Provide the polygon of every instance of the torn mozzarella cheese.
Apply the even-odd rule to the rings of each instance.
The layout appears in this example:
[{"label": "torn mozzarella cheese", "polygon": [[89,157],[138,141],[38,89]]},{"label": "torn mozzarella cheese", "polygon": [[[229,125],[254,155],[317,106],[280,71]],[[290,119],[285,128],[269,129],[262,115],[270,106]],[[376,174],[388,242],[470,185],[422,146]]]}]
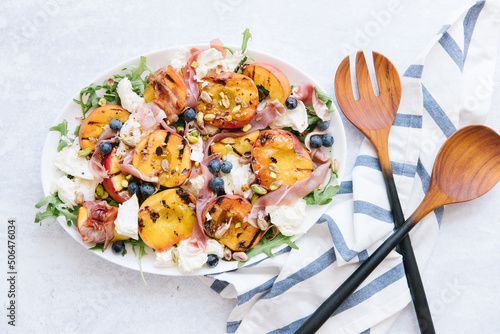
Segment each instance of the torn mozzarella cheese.
[{"label": "torn mozzarella cheese", "polygon": [[89,167],[89,161],[84,157],[77,156],[79,151],[81,150],[77,139],[73,144],[69,146],[64,147],[61,151],[57,153],[54,159],[54,163],[57,168],[63,172],[70,175],[84,179],[93,180],[94,176],[91,171]]},{"label": "torn mozzarella cheese", "polygon": [[137,197],[135,193],[130,199],[119,205],[117,217],[115,221],[115,230],[118,234],[122,235],[138,240],[138,223],[137,216],[138,218],[139,205]]},{"label": "torn mozzarella cheese", "polygon": [[133,90],[132,85],[129,79],[125,77],[118,83],[117,88],[117,92],[120,98],[121,104],[123,108],[132,113],[136,111],[139,106],[145,103],[144,98],[136,94]]},{"label": "torn mozzarella cheese", "polygon": [[84,201],[95,201],[95,190],[99,182],[95,180],[90,180],[84,179],[77,177],[71,179],[66,176],[62,176],[51,184],[51,192],[53,193],[57,192],[59,197],[63,203],[65,203],[68,207],[72,208],[80,204]]},{"label": "torn mozzarella cheese", "polygon": [[199,269],[206,263],[208,257],[206,253],[198,248],[190,244],[189,239],[181,241],[178,245],[179,257],[178,262],[179,270],[185,273],[189,273]]},{"label": "torn mozzarella cheese", "polygon": [[198,82],[202,82],[203,78],[209,75],[218,74],[224,72],[233,72],[241,61],[243,59],[244,55],[239,52],[234,52],[234,55],[228,52],[225,58],[223,56],[221,52],[213,48],[211,48],[201,52],[198,56],[197,61],[196,73],[195,78]]},{"label": "torn mozzarella cheese", "polygon": [[248,186],[251,175],[252,177],[251,164],[241,164],[238,157],[230,152],[227,156],[227,161],[231,162],[232,166],[231,172],[227,174],[221,173],[221,177],[224,181],[224,190],[226,194],[238,195],[246,198],[250,198],[254,192],[250,189],[243,191],[242,188],[244,185]]},{"label": "torn mozzarella cheese", "polygon": [[224,246],[214,239],[207,238],[207,242],[205,252],[208,256],[209,255],[213,254],[220,258],[224,258]]},{"label": "torn mozzarella cheese", "polygon": [[157,267],[164,268],[173,267],[177,266],[177,264],[174,260],[172,252],[174,248],[175,247],[171,247],[166,250],[162,251],[155,251],[156,257],[154,264]]},{"label": "torn mozzarella cheese", "polygon": [[308,126],[308,117],[306,108],[303,102],[297,99],[297,107],[294,109],[290,109],[286,108],[286,113],[282,116],[277,118],[274,122],[270,124],[270,128],[274,129],[281,128],[290,127],[294,130],[300,132],[305,131]]},{"label": "torn mozzarella cheese", "polygon": [[142,132],[141,126],[139,121],[132,115],[123,125],[120,131],[120,139],[127,145],[131,147],[135,147],[147,134]]},{"label": "torn mozzarella cheese", "polygon": [[299,199],[294,205],[286,206],[287,205],[277,206],[270,206],[266,208],[266,214],[270,214],[271,223],[277,226],[282,234],[286,236],[291,236],[307,232],[303,223],[306,216],[306,201],[303,199]]},{"label": "torn mozzarella cheese", "polygon": [[197,198],[199,195],[200,191],[203,187],[204,185],[205,177],[201,174],[191,179],[189,179],[180,187],[183,189],[194,195]]},{"label": "torn mozzarella cheese", "polygon": [[190,50],[184,47],[179,47],[174,54],[173,58],[170,61],[170,65],[176,69],[178,71],[179,71],[185,66],[191,55]]}]

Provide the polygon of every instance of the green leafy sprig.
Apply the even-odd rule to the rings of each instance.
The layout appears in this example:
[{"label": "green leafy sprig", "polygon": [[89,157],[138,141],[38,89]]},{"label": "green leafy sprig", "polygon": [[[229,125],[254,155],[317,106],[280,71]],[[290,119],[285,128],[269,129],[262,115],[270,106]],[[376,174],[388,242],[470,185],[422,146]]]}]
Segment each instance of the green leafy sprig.
[{"label": "green leafy sprig", "polygon": [[304,197],[307,205],[324,205],[328,204],[332,201],[332,197],[336,195],[340,188],[339,185],[334,186],[330,184],[332,180],[336,179],[336,174],[332,172],[329,180],[326,186],[321,190],[315,189],[310,193]]},{"label": "green leafy sprig", "polygon": [[333,102],[330,96],[329,96],[325,93],[321,91],[316,87],[314,87],[314,88],[319,99],[324,102],[327,108],[328,108],[328,112],[330,113],[334,111],[332,108]]},{"label": "green leafy sprig", "polygon": [[104,81],[102,85],[97,85],[93,83],[81,90],[79,95],[79,99],[73,99],[73,101],[81,106],[83,117],[92,108],[97,108],[101,104],[101,99],[105,99],[107,104],[120,104],[120,99],[116,90],[119,82],[124,78],[128,78],[131,82],[133,91],[138,95],[143,96],[145,87],[146,88],[148,84],[146,76],[143,77],[144,72],[152,73],[152,71],[146,64],[146,58],[141,56],[139,65],[131,65],[122,69],[122,71],[129,71],[130,73],[124,75],[118,74],[113,75],[113,78]]},{"label": "green leafy sprig", "polygon": [[298,249],[298,246],[291,240],[291,236],[286,236],[279,232],[274,238],[274,233],[272,229],[267,232],[256,246],[246,252],[247,257],[247,261],[240,261],[237,266],[239,268],[241,267],[251,259],[259,254],[264,253],[267,257],[272,257],[275,255],[272,251],[276,248],[284,244],[288,245],[294,249]]},{"label": "green leafy sprig", "polygon": [[35,207],[39,209],[46,205],[46,210],[43,212],[39,212],[36,214],[34,222],[41,224],[42,221],[52,219],[48,224],[54,223],[59,216],[65,216],[68,227],[72,225],[77,226],[77,217],[78,207],[73,209],[69,208],[61,201],[56,193],[44,198],[37,203],[36,203]]}]

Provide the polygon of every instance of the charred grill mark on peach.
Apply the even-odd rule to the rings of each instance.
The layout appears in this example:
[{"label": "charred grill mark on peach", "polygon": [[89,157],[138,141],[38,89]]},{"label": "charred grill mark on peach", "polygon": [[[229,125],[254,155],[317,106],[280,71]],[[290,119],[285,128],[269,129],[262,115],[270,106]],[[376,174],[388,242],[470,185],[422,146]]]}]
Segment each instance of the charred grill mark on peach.
[{"label": "charred grill mark on peach", "polygon": [[191,203],[193,203],[190,195],[180,188],[176,190],[176,194],[180,197],[181,201],[185,204],[188,205]]}]

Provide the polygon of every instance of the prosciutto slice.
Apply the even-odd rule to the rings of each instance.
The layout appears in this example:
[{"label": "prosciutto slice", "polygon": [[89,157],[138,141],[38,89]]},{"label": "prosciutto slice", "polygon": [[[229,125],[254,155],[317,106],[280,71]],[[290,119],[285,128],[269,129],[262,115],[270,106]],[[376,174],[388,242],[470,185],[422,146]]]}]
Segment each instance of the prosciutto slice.
[{"label": "prosciutto slice", "polygon": [[204,250],[206,246],[206,236],[202,225],[203,219],[202,214],[206,207],[216,196],[209,187],[209,183],[215,177],[208,169],[208,163],[213,160],[219,157],[219,154],[213,154],[208,156],[201,162],[199,167],[192,170],[190,177],[191,179],[201,174],[204,176],[204,185],[200,191],[196,204],[196,221],[193,227],[192,234],[188,242],[193,246],[202,250]]},{"label": "prosciutto slice", "polygon": [[254,204],[249,216],[249,223],[255,227],[257,227],[256,221],[258,217],[259,211],[264,211],[268,207],[273,206],[292,205],[315,189],[325,180],[329,172],[330,158],[328,158],[318,150],[312,156],[313,161],[315,162],[317,167],[308,178],[304,179],[286,187],[282,187],[259,198]]},{"label": "prosciutto slice", "polygon": [[194,78],[196,74],[195,70],[191,65],[198,57],[198,55],[204,50],[199,50],[195,48],[190,49],[191,56],[184,67],[182,68],[181,72],[183,76],[187,92],[187,96],[186,103],[187,106],[192,108],[196,107],[197,102],[199,95],[199,88],[198,83],[195,78]]},{"label": "prosciutto slice", "polygon": [[[142,132],[146,132],[158,129],[162,124],[165,128],[167,124],[163,125],[166,116],[164,111],[154,102],[149,102],[138,107],[133,115],[134,118],[140,123]],[[175,121],[179,120],[177,115],[171,115],[171,119]]]},{"label": "prosciutto slice", "polygon": [[215,49],[221,52],[223,57],[225,58],[227,54],[228,50],[226,49],[224,49],[224,45],[221,40],[217,38],[218,39],[212,39],[214,40],[210,41],[210,47]]},{"label": "prosciutto slice", "polygon": [[109,177],[108,173],[106,169],[102,164],[103,155],[100,150],[100,144],[104,142],[115,143],[117,139],[118,132],[113,130],[107,124],[103,131],[99,136],[96,143],[94,152],[89,162],[89,168],[92,173],[96,181],[100,182]]},{"label": "prosciutto slice", "polygon": [[115,236],[114,227],[115,227],[114,222],[117,216],[118,208],[112,207],[104,201],[92,201],[90,202],[85,202],[81,205],[87,208],[87,220],[79,227],[79,231],[82,237],[82,241],[92,243],[104,243],[104,248],[105,250]]},{"label": "prosciutto slice", "polygon": [[151,182],[155,183],[159,182],[157,177],[149,177],[141,173],[137,168],[132,165],[133,155],[134,149],[130,149],[117,163],[117,165],[121,172],[126,175],[132,175],[135,177],[147,182]]},{"label": "prosciutto slice", "polygon": [[171,125],[178,119],[178,115],[185,109],[185,102],[182,97],[182,89],[178,89],[177,87],[173,87],[169,84],[173,79],[169,76],[168,71],[175,71],[170,64],[167,68],[159,68],[153,75],[153,73],[148,76],[148,81],[155,91],[155,98],[153,103],[157,104],[165,113],[165,116]]},{"label": "prosciutto slice", "polygon": [[312,106],[316,114],[320,118],[325,121],[330,119],[327,106],[324,102],[319,99],[315,89],[313,85],[309,84],[304,84],[304,83],[297,86],[294,86],[293,91],[293,96],[297,99],[301,100],[307,107]]}]

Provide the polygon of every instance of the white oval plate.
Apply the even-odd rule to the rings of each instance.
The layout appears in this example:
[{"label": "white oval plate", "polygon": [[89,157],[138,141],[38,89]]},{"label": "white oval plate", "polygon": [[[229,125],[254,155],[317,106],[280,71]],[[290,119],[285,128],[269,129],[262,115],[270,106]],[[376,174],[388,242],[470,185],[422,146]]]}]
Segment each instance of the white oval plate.
[{"label": "white oval plate", "polygon": [[[57,152],[56,148],[60,137],[58,132],[49,132],[46,138],[42,154],[41,172],[44,195],[49,195],[52,182],[62,175],[54,166],[53,160]],[[280,69],[287,77],[291,85],[297,85],[301,83],[310,83],[321,89],[319,85],[309,76],[293,66],[277,58],[261,52],[249,50],[246,54],[256,62],[261,62],[271,64]],[[338,182],[340,183],[345,166],[346,148],[346,141],[344,129],[338,110],[330,114],[331,118],[330,131],[334,137],[333,157],[339,161]],[[135,270],[139,270],[138,258],[134,255],[130,245],[127,245],[127,255],[123,256],[113,254],[109,246],[106,251],[91,251],[95,254],[113,263]],[[154,266],[155,255],[152,250],[148,248],[147,253],[142,259],[142,272],[164,275],[181,276],[186,274],[180,272],[177,267],[167,268],[158,268]],[[68,130],[70,134],[80,122],[76,118],[81,116],[81,107],[71,100],[66,105],[56,119],[54,125],[58,124],[65,118],[68,122]],[[151,69],[155,70],[167,65],[179,47],[173,47],[146,54],[147,64]],[[218,273],[236,269],[238,262],[234,261],[230,262],[220,261],[217,267],[213,268],[204,267],[199,270],[188,275],[201,275]],[[114,74],[119,73],[126,66],[139,63],[139,57],[135,57],[104,72],[92,81],[96,84],[101,84]],[[328,206],[308,206],[306,210],[306,223],[308,229],[319,219]],[[63,217],[59,217],[58,221],[61,225],[76,241],[87,249],[95,245],[84,243],[76,227],[67,225]],[[247,264],[254,263],[265,258],[266,254],[261,254],[250,260]],[[185,48],[207,48],[209,45],[192,45]],[[74,97],[79,98],[79,91]],[[240,48],[234,47],[235,51]]]}]

